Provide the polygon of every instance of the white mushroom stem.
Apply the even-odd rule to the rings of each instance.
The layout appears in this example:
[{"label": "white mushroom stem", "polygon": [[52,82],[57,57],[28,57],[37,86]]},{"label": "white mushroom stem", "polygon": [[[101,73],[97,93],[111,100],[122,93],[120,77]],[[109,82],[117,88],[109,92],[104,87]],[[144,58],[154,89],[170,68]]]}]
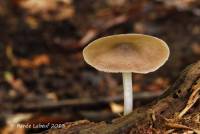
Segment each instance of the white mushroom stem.
[{"label": "white mushroom stem", "polygon": [[132,113],[133,105],[133,97],[132,82],[132,74],[131,72],[129,73],[122,73],[123,80],[124,96],[124,115],[126,115],[130,113],[131,111]]}]

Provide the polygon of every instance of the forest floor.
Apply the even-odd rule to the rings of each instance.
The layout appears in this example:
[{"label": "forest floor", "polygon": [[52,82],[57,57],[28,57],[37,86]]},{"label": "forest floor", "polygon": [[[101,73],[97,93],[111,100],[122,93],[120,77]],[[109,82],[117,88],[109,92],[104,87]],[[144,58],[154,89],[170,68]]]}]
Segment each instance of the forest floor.
[{"label": "forest floor", "polygon": [[32,132],[40,132],[47,129],[20,128],[8,126],[10,124],[25,123],[32,124],[44,124],[51,123],[53,124],[86,119],[93,121],[110,121],[115,118],[120,116],[123,99],[123,93],[121,87],[121,75],[99,72],[86,64],[83,59],[82,54],[82,50],[90,41],[103,36],[122,33],[142,33],[152,35],[160,38],[166,41],[170,48],[171,53],[168,62],[157,71],[146,75],[134,74],[133,79],[134,81],[133,86],[136,100],[134,106],[137,107],[144,105],[159,95],[174,82],[180,73],[186,66],[199,60],[200,54],[200,3],[196,0],[174,2],[170,0],[169,2],[158,0],[116,0],[117,2],[110,0],[95,1],[91,0],[80,1],[72,0],[42,0],[38,3],[33,0],[9,0],[7,1],[0,1],[0,68],[0,127],[3,134],[14,131],[20,134]]}]

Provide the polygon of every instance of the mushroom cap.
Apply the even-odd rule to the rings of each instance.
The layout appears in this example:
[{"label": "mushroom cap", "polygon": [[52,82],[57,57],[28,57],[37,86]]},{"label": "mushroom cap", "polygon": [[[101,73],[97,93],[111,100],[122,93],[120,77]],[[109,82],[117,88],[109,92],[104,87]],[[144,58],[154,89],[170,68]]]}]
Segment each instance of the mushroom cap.
[{"label": "mushroom cap", "polygon": [[84,48],[83,53],[84,60],[90,65],[100,71],[116,73],[121,72],[147,73],[152,72],[156,70],[164,64],[167,60],[169,56],[169,49],[166,43],[162,40],[152,36],[140,34],[120,34],[118,35],[114,35],[100,38],[92,42],[87,46]]}]

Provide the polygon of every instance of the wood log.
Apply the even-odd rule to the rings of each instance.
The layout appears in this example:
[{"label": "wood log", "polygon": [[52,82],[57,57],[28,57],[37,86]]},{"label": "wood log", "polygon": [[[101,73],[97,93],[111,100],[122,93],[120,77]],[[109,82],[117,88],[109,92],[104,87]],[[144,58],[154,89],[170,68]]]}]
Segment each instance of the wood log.
[{"label": "wood log", "polygon": [[[200,77],[200,61],[188,66],[180,75],[173,85],[162,95],[156,100],[150,104],[146,106],[141,107],[137,108],[130,114],[113,120],[112,123],[101,122],[97,123],[91,122],[86,120],[78,121],[70,123],[66,123],[64,128],[58,129],[51,129],[42,133],[55,134],[97,134],[118,134],[135,133],[139,133],[143,134],[148,133],[164,133],[169,130],[169,132],[175,131],[177,128],[180,131],[189,129],[188,130],[196,132],[196,131],[200,132],[199,118],[200,118],[200,104],[199,100],[195,102],[195,105],[191,107],[190,111],[188,111],[186,115],[183,116],[183,118],[177,118],[177,114],[181,112],[187,104],[189,98],[193,91],[193,87],[198,84]],[[195,121],[192,119],[197,116],[199,117]],[[190,120],[187,123],[186,118]],[[199,97],[200,96],[200,92],[198,92]]]}]

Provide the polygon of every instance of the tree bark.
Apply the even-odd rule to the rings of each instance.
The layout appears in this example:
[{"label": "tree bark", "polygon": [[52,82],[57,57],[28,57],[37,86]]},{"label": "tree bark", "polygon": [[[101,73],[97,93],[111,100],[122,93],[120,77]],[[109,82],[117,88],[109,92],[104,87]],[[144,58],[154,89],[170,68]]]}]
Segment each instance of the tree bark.
[{"label": "tree bark", "polygon": [[[193,86],[200,84],[200,61],[199,61],[191,65],[190,65],[185,69],[183,71],[173,85],[162,95],[156,100],[150,104],[146,106],[135,109],[131,114],[115,119],[109,124],[104,122],[96,123],[85,120],[73,122],[74,123],[66,123],[65,128],[59,129],[52,129],[43,133],[54,134],[86,134],[114,134],[137,133],[142,133],[140,134],[158,132],[163,133],[163,132],[171,129],[173,131],[177,129],[181,130],[184,129],[192,130],[196,131],[200,130],[200,123],[196,123],[192,120],[194,116],[200,115],[200,103],[198,99],[185,116],[184,114],[182,118],[177,118],[177,114],[181,112],[185,107],[194,89]],[[190,119],[187,123],[185,119],[186,117]],[[198,89],[198,96],[200,96],[200,93]]]}]

